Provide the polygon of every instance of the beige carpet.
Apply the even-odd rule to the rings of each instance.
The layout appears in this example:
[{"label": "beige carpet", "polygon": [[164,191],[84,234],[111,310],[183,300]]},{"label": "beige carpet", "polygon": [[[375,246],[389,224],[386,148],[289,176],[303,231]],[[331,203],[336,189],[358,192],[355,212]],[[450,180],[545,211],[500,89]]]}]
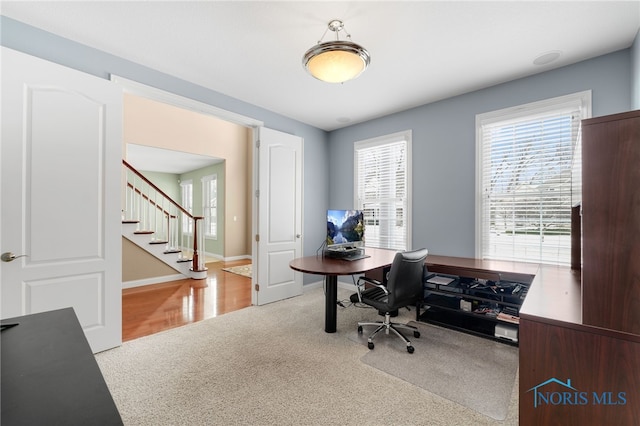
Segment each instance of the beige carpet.
[{"label": "beige carpet", "polygon": [[236,274],[250,278],[252,277],[252,264],[247,264],[249,265],[236,266],[234,267],[222,268],[222,270],[228,272]]},{"label": "beige carpet", "polygon": [[[263,306],[254,306],[218,317],[128,342],[120,347],[95,355],[126,426],[128,425],[361,425],[518,425],[517,376],[512,386],[511,402],[506,420],[498,421],[363,363],[360,359],[369,352],[366,346],[348,339],[358,320],[371,320],[379,317],[374,310],[353,307],[338,308],[337,333],[324,333],[324,296],[321,288],[314,288],[301,296]],[[413,320],[414,311],[400,317],[407,321]],[[346,300],[350,294],[339,289],[339,297]],[[487,387],[479,387],[477,392],[488,392]]]}]

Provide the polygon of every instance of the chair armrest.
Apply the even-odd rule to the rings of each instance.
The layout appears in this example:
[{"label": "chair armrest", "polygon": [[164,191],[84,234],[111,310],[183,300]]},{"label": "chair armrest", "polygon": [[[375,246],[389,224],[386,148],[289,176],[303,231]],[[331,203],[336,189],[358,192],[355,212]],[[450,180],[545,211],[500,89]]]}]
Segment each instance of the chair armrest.
[{"label": "chair armrest", "polygon": [[366,283],[382,289],[387,296],[389,294],[387,288],[380,281],[370,278],[363,276],[358,279],[358,286],[362,286],[361,281],[363,281]]}]

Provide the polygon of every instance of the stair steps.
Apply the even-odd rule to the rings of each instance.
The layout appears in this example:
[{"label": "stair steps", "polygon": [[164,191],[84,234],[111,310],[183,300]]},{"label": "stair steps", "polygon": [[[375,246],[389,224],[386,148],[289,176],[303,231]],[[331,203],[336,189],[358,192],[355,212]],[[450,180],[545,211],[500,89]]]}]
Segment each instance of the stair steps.
[{"label": "stair steps", "polygon": [[166,249],[167,241],[149,239],[154,233],[153,231],[140,231],[136,230],[138,225],[137,221],[128,221],[122,220],[122,235],[126,238],[178,272],[188,278],[193,278],[193,274],[190,269],[192,259],[188,258],[181,258],[181,251],[177,249]]}]

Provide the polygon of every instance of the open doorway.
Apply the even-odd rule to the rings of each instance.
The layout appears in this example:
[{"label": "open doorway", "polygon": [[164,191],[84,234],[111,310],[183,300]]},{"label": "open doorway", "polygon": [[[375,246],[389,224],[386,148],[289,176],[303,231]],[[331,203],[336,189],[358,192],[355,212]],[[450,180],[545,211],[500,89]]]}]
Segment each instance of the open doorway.
[{"label": "open doorway", "polygon": [[205,254],[223,260],[251,259],[252,200],[250,196],[252,183],[252,168],[251,131],[247,128],[215,117],[139,96],[125,93],[124,98],[124,123],[123,130],[125,159],[134,167],[157,180],[161,187],[174,200],[181,203],[186,180],[190,182],[189,190],[193,191],[194,205],[185,207],[195,207],[194,214],[202,215],[202,174],[216,175],[218,188],[217,219],[217,232],[206,237]]},{"label": "open doorway", "polygon": [[[143,131],[129,124],[130,111],[125,107],[124,133],[126,142],[225,158],[226,198],[225,216],[233,220],[226,220],[225,258],[233,258],[238,245],[242,246],[242,254],[250,252],[255,269],[252,279],[252,304],[262,304],[302,294],[302,277],[288,267],[289,261],[302,255],[302,159],[303,141],[301,137],[265,128],[260,121],[112,75],[112,79],[124,88],[124,99],[144,108],[130,109],[139,113],[146,125]],[[180,131],[169,125],[177,115],[189,125],[180,127]],[[243,143],[232,143],[227,132],[242,134]],[[270,191],[270,188],[281,186],[279,181],[292,191]],[[282,222],[283,215],[271,213],[285,211],[293,220]],[[230,189],[229,183],[245,188],[237,191]],[[237,225],[235,233],[229,231],[229,225]],[[158,111],[171,111],[171,115],[159,114]],[[156,108],[152,116],[148,116],[149,110]],[[245,156],[234,155],[243,150]],[[267,242],[277,242],[282,244],[267,244]],[[284,198],[275,196],[287,194]],[[223,142],[214,143],[216,139]]]},{"label": "open doorway", "polygon": [[[148,146],[127,143],[124,157],[129,165],[152,183],[168,198],[195,216],[204,217],[202,256],[204,260],[204,264],[224,260],[225,220],[225,159]],[[141,247],[123,240],[123,288],[136,287],[135,283],[151,283],[156,276],[156,283],[161,278],[166,281],[175,279],[175,272],[170,268],[167,276],[167,267],[158,264],[158,260],[144,252],[151,252],[170,267],[175,267],[176,254],[186,259],[193,257],[193,251],[189,243],[193,236],[187,229],[187,235],[182,235],[177,228],[166,248],[168,256],[162,256],[159,251],[150,249],[145,243]],[[129,219],[136,213],[127,211],[123,215],[123,219]],[[135,206],[129,205],[134,201],[129,196],[125,202],[128,209]],[[130,178],[134,175],[130,169],[126,175]],[[249,253],[238,257],[250,259]],[[182,219],[177,216],[176,221]],[[177,242],[176,247],[171,244]]]},{"label": "open doorway", "polygon": [[[225,121],[215,117],[125,92],[123,110],[123,156],[125,160],[172,199],[199,216],[204,214],[204,179],[215,176],[217,185],[216,232],[205,236],[204,254],[208,277],[202,280],[176,279],[176,275],[163,269],[158,260],[144,253],[123,238],[123,341],[129,340],[212,317],[251,305],[252,278],[226,272],[225,268],[250,264],[252,256],[251,236],[252,232],[252,133],[250,128]],[[190,206],[184,205],[186,182],[192,192]],[[154,278],[141,275],[169,274],[156,278],[153,286]],[[143,286],[131,285],[131,278]],[[140,267],[144,264],[156,266]]]}]

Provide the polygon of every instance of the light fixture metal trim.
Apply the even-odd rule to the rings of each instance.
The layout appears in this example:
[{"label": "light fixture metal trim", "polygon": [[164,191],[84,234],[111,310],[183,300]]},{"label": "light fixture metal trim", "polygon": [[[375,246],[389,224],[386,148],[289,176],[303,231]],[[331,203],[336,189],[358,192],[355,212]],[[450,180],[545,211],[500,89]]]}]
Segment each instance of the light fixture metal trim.
[{"label": "light fixture metal trim", "polygon": [[[356,78],[367,68],[370,63],[371,57],[369,53],[366,49],[354,42],[345,40],[339,40],[339,32],[344,30],[344,24],[339,20],[331,20],[328,25],[328,30],[336,32],[336,40],[325,42],[320,41],[303,55],[302,63],[307,72],[315,78],[326,82],[335,83],[341,83]],[[347,38],[352,37],[347,33]]]}]

